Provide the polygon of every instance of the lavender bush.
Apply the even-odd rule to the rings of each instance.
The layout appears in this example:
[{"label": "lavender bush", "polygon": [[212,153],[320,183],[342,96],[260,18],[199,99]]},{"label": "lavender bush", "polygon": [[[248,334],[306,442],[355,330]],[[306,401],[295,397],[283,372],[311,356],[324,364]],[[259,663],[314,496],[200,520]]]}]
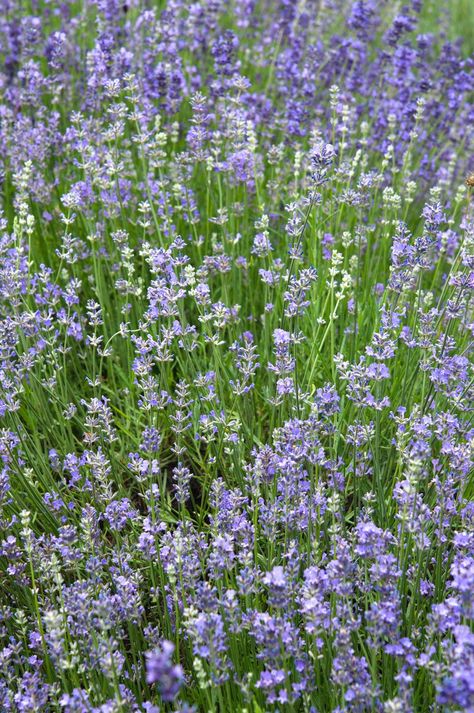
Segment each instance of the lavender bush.
[{"label": "lavender bush", "polygon": [[2,0],[0,22],[0,177],[2,193],[0,252],[0,710],[27,713],[230,712],[389,713],[474,711],[474,500],[473,455],[474,121],[472,35],[466,26],[470,3],[372,0]]}]

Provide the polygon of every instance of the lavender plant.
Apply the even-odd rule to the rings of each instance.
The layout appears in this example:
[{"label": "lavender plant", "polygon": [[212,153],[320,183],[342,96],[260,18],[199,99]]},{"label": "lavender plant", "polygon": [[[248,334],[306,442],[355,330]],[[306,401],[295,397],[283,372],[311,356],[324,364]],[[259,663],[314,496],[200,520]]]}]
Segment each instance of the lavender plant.
[{"label": "lavender plant", "polygon": [[201,712],[412,713],[474,712],[474,628],[473,331],[474,245],[473,188],[474,64],[471,33],[460,25],[457,4],[410,0],[403,6],[383,0],[94,0],[58,2],[3,0],[0,21],[0,177],[3,201],[0,222],[0,711],[55,713]]}]

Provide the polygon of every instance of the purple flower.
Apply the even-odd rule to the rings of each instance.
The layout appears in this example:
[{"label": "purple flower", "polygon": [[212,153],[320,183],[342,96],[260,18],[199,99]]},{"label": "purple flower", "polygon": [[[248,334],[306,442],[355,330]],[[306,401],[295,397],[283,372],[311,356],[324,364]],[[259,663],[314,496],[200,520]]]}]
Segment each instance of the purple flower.
[{"label": "purple flower", "polygon": [[146,654],[146,679],[148,684],[156,684],[163,701],[170,702],[174,700],[184,682],[184,673],[181,665],[173,663],[174,644],[168,641],[163,640],[159,648],[156,648]]}]

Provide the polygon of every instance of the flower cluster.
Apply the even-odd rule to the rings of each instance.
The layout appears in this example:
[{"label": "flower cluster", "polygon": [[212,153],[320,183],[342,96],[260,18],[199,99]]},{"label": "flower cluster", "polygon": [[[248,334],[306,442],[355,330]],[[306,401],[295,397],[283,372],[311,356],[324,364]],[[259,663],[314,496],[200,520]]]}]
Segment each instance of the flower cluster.
[{"label": "flower cluster", "polygon": [[0,654],[0,711],[28,713],[230,712],[379,713],[473,712],[474,708],[474,427],[473,423],[474,229],[471,188],[474,64],[461,41],[449,41],[421,2],[242,0],[89,0],[83,3],[4,0],[0,20]]}]

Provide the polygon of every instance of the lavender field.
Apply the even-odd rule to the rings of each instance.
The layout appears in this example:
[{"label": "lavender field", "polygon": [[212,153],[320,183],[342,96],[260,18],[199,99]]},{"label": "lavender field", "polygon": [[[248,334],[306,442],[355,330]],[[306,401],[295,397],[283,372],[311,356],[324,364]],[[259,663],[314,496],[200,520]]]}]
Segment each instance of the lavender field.
[{"label": "lavender field", "polygon": [[0,713],[474,713],[474,3],[468,0],[0,0]]}]

